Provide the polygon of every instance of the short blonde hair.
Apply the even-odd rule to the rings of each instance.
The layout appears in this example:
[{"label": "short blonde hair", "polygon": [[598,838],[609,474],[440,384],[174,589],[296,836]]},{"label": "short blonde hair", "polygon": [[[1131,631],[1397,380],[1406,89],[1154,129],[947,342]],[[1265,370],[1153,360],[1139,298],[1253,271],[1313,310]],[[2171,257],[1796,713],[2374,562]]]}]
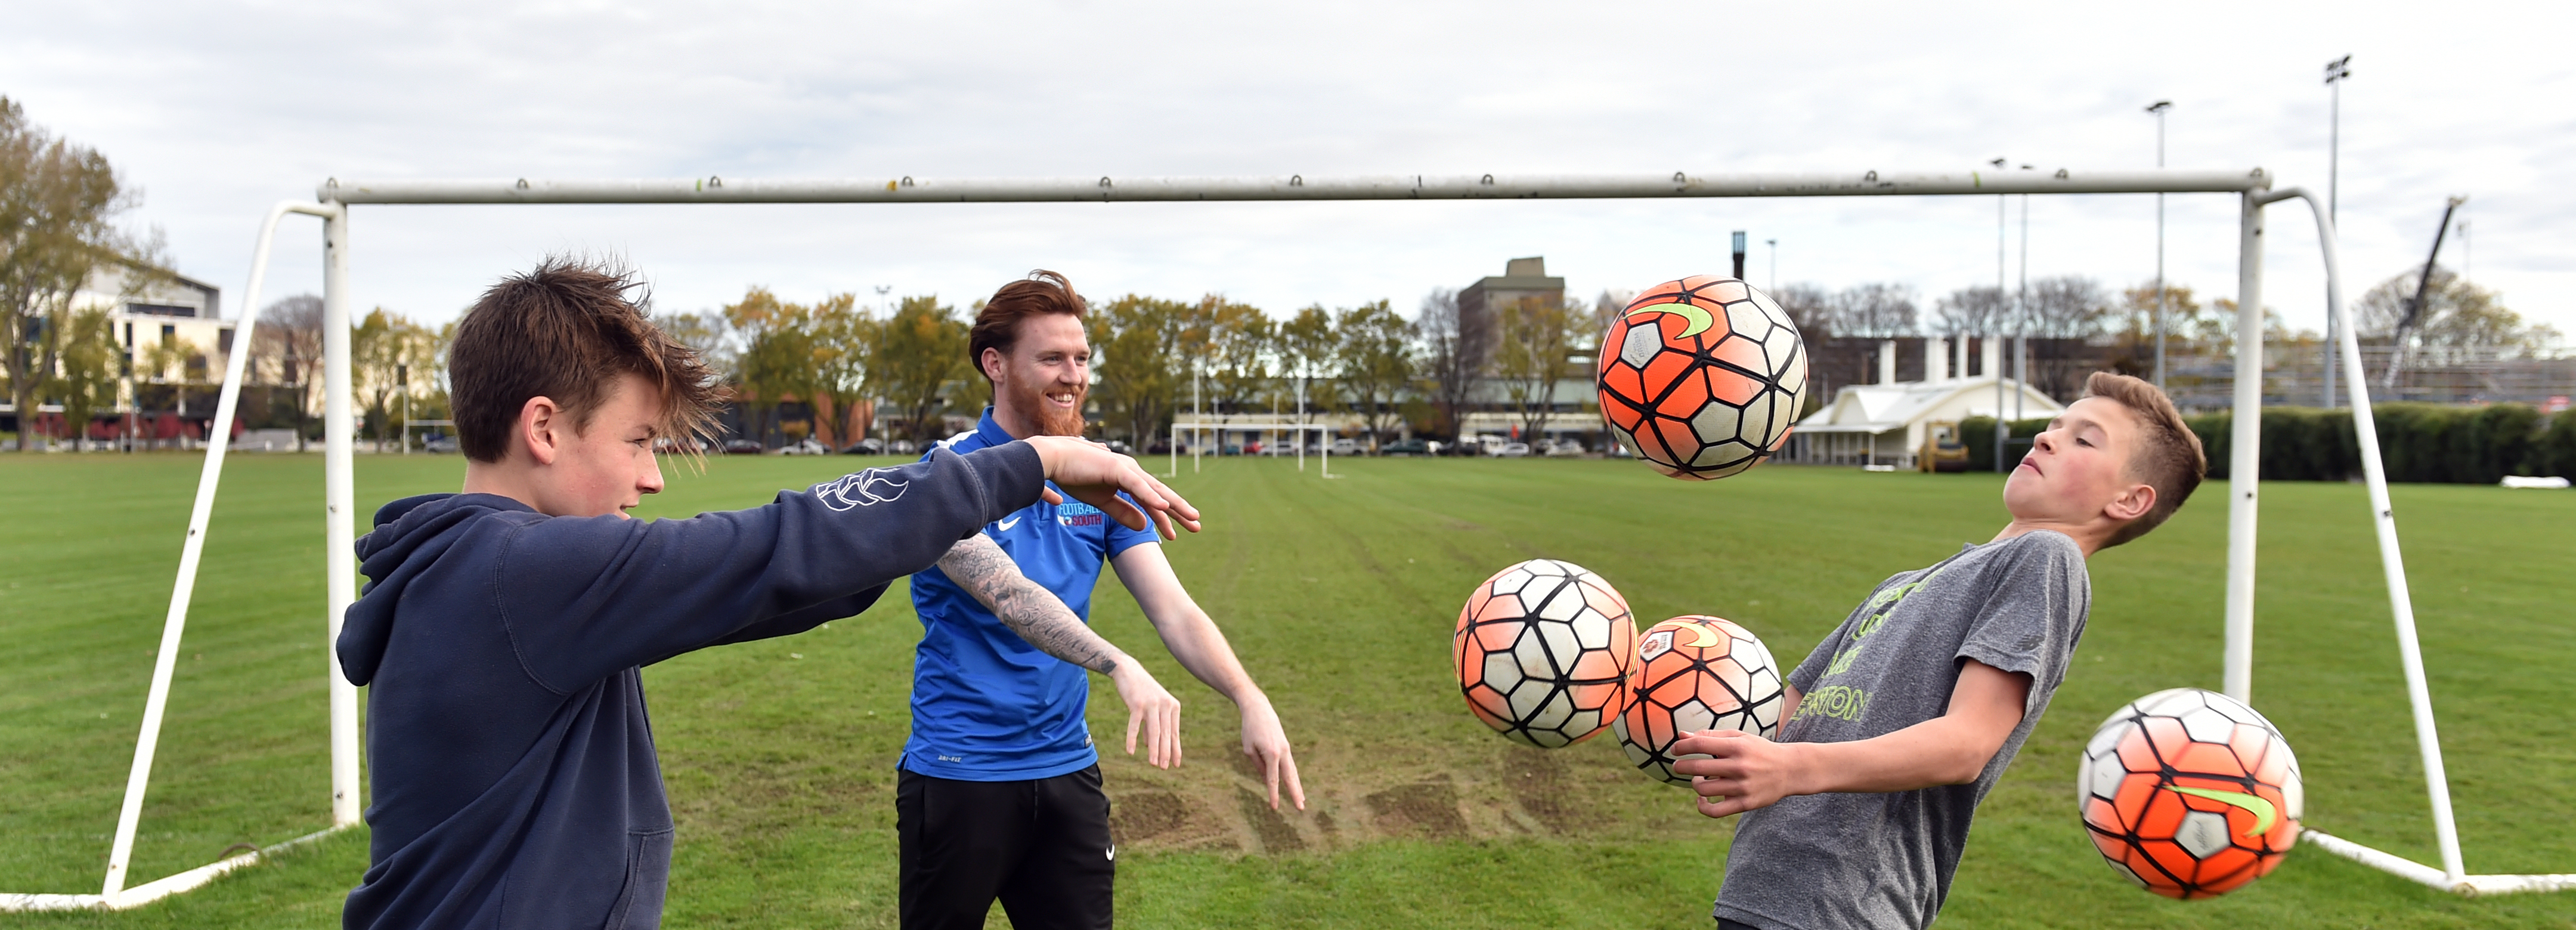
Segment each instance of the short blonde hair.
[{"label": "short blonde hair", "polygon": [[2182,506],[2204,477],[2207,465],[2203,447],[2197,435],[2188,428],[2177,408],[2162,390],[2142,379],[2110,372],[2094,372],[2086,381],[2085,396],[2107,399],[2129,410],[2140,426],[2138,447],[2131,451],[2128,464],[2129,473],[2155,489],[2157,499],[2149,511],[2120,528],[2104,544],[2105,548],[2127,542],[2151,532]]}]

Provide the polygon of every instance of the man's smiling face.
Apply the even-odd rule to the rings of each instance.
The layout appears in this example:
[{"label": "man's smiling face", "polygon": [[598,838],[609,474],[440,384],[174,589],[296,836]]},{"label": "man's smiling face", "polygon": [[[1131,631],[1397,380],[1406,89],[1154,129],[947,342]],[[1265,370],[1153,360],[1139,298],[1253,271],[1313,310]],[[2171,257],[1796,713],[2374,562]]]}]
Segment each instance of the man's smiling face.
[{"label": "man's smiling face", "polygon": [[982,363],[994,381],[997,419],[1017,434],[1016,423],[1033,426],[1037,435],[1081,436],[1085,428],[1083,408],[1088,389],[1090,353],[1081,317],[1067,313],[1048,313],[1028,317],[1017,324],[1016,336],[1010,350],[988,349]]}]

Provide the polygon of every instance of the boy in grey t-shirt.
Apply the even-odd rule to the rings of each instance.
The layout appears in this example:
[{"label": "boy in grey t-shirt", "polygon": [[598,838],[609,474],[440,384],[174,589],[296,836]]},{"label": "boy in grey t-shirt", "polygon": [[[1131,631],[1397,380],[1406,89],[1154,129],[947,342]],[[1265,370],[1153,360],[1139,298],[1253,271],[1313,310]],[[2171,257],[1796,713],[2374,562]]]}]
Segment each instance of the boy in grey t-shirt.
[{"label": "boy in grey t-shirt", "polygon": [[2012,520],[1997,536],[1929,567],[1889,577],[1787,677],[1789,700],[1796,708],[1775,742],[1736,731],[1712,731],[1681,740],[1672,751],[1710,756],[1676,763],[1675,770],[1694,776],[1700,812],[1715,818],[1751,811],[1738,826],[1714,912],[1720,926],[1784,930],[1926,927],[1936,918],[1965,845],[1975,808],[2013,759],[2046,708],[2082,633],[2091,598],[2085,560],[2093,552],[2143,536],[2183,504],[2206,469],[2201,447],[2163,392],[2136,378],[2097,372],[2087,382],[2087,394],[2050,425],[2008,480],[2003,497]]}]

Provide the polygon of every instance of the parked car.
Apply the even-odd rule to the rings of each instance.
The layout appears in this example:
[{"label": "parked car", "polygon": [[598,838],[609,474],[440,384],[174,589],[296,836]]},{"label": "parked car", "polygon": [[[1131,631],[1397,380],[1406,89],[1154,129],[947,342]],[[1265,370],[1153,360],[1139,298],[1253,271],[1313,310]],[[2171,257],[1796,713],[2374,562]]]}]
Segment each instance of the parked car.
[{"label": "parked car", "polygon": [[704,441],[694,437],[680,438],[662,437],[654,440],[653,446],[655,452],[665,454],[697,452],[707,451],[709,447]]},{"label": "parked car", "polygon": [[1399,441],[1385,446],[1380,450],[1382,455],[1416,456],[1433,454],[1430,444],[1419,438]]},{"label": "parked car", "polygon": [[1494,454],[1499,457],[1512,458],[1525,457],[1529,455],[1531,450],[1527,443],[1517,442],[1510,442],[1501,446]]},{"label": "parked car", "polygon": [[1111,451],[1121,454],[1131,455],[1134,454],[1131,446],[1123,440],[1110,440],[1106,444]]},{"label": "parked car", "polygon": [[844,447],[840,450],[840,454],[853,455],[880,455],[885,454],[885,442],[872,438],[865,438]]},{"label": "parked car", "polygon": [[806,438],[783,447],[779,450],[780,454],[793,455],[819,455],[830,454],[832,450],[812,438]]},{"label": "parked car", "polygon": [[745,438],[737,438],[724,441],[722,447],[724,454],[759,454],[765,451],[763,444],[757,441]]},{"label": "parked car", "polygon": [[1583,443],[1577,439],[1559,439],[1542,444],[1542,454],[1552,457],[1566,457],[1581,456],[1587,451]]},{"label": "parked car", "polygon": [[920,450],[919,446],[912,440],[900,439],[892,443],[890,449],[891,454],[902,455],[910,455],[917,454]]},{"label": "parked car", "polygon": [[426,438],[423,442],[422,447],[425,452],[445,454],[455,453],[459,451],[459,446],[455,437],[444,435],[436,435]]}]

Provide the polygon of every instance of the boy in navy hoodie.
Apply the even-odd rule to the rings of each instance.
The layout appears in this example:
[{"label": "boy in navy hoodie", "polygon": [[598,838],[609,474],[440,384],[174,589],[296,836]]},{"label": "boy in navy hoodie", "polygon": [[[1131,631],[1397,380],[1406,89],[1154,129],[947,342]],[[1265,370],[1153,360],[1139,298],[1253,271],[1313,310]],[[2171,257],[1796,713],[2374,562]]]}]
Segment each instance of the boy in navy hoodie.
[{"label": "boy in navy hoodie", "polygon": [[371,584],[349,611],[337,649],[351,682],[369,686],[371,866],[343,910],[345,928],[658,927],[674,834],[641,690],[640,667],[707,646],[787,635],[865,610],[892,580],[929,567],[987,523],[1054,495],[1048,481],[1135,528],[1196,527],[1197,512],[1128,459],[1079,440],[1047,437],[847,476],[748,510],[640,523],[624,513],[662,485],[654,443],[705,433],[718,396],[698,357],[646,320],[629,275],[557,259],[495,285],[460,320],[450,359],[452,409],[468,465],[462,494],[423,495],[386,504],[358,549]]}]

